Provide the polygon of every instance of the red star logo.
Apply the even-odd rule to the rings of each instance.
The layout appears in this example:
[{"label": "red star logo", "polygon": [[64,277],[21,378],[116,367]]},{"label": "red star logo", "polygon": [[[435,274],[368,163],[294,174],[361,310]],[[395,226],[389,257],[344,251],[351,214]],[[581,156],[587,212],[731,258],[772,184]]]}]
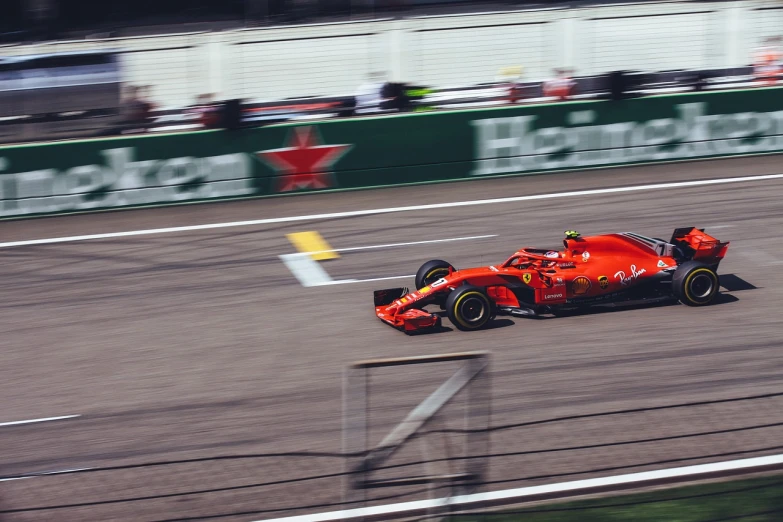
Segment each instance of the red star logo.
[{"label": "red star logo", "polygon": [[327,170],[338,160],[351,149],[352,145],[345,144],[335,145],[324,145],[317,129],[311,126],[295,127],[288,137],[289,147],[256,152],[257,156],[263,161],[279,172],[279,178],[277,192],[284,192],[301,189],[318,189],[333,186],[332,173]]}]

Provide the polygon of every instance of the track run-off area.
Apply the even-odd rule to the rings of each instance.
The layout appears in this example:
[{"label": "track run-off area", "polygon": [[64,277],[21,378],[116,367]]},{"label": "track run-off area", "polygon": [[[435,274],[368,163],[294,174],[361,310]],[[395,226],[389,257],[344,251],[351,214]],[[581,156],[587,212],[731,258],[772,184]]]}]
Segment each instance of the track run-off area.
[{"label": "track run-off area", "polygon": [[[487,490],[529,486],[783,453],[783,241],[783,162],[776,155],[602,170],[88,214],[0,222],[0,281],[3,289],[0,364],[0,520],[253,520],[337,509],[342,497],[342,380],[345,367],[358,360],[484,350],[492,351],[492,430]],[[458,268],[498,263],[522,246],[559,247],[565,230],[574,229],[585,235],[627,231],[668,239],[675,227],[696,226],[731,244],[719,271],[725,289],[717,304],[699,309],[677,305],[638,307],[555,318],[498,318],[487,331],[463,332],[450,328],[435,334],[409,337],[383,324],[374,316],[372,290],[414,284],[412,275],[426,259],[446,259]],[[376,443],[455,370],[453,365],[381,371],[373,379],[370,442]],[[316,230],[340,256],[316,264],[323,273],[304,281],[285,260],[296,251],[286,235]],[[423,486],[371,492],[382,503],[427,498]],[[445,458],[460,435],[433,435],[430,458]],[[436,428],[461,427],[460,402],[446,408]],[[420,461],[424,457],[418,444],[397,453],[388,464]],[[422,466],[396,469],[396,476],[423,473]]]}]

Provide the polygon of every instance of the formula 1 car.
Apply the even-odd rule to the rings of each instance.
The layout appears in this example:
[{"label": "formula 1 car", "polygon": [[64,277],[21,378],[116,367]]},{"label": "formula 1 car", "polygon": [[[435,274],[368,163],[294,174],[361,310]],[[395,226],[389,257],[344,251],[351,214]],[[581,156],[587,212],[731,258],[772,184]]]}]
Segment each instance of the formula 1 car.
[{"label": "formula 1 car", "polygon": [[593,306],[614,303],[650,302],[677,298],[684,305],[701,306],[711,304],[718,294],[720,285],[717,268],[727,251],[729,243],[720,241],[697,228],[677,228],[669,241],[631,233],[618,233],[585,237],[574,231],[566,231],[563,251],[524,247],[500,264],[477,268],[457,269],[446,261],[432,260],[423,264],[415,276],[416,291],[410,292],[406,287],[374,291],[375,314],[383,321],[409,334],[442,326],[440,315],[423,310],[426,305],[435,304],[444,309],[450,321],[460,330],[476,330],[486,326],[496,315],[535,316],[544,314],[561,315]]}]

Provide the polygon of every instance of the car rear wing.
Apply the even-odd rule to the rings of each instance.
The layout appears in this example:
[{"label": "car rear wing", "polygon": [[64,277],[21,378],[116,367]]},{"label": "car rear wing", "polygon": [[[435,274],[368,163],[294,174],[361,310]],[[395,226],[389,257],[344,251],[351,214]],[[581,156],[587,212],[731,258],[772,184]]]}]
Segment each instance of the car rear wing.
[{"label": "car rear wing", "polygon": [[670,242],[680,248],[687,259],[699,261],[716,267],[725,256],[728,248],[729,242],[722,242],[710,235],[705,233],[704,229],[698,229],[694,227],[676,228]]}]

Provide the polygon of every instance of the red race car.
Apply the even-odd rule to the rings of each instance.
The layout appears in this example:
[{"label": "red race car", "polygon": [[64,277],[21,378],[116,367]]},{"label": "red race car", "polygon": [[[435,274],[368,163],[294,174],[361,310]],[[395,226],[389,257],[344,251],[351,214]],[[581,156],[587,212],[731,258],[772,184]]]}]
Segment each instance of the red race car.
[{"label": "red race car", "polygon": [[562,251],[523,247],[501,264],[477,268],[457,269],[443,260],[431,260],[422,265],[415,277],[416,290],[410,293],[406,287],[374,291],[375,313],[383,321],[407,333],[413,333],[442,326],[440,316],[422,309],[429,304],[439,305],[459,330],[477,330],[487,325],[497,314],[524,316],[548,314],[559,315],[592,306],[622,302],[657,301],[675,298],[686,305],[699,306],[710,304],[718,294],[720,285],[717,268],[727,251],[729,243],[720,241],[699,229],[690,227],[675,229],[670,242],[629,232],[585,237],[574,231],[567,231]]}]

